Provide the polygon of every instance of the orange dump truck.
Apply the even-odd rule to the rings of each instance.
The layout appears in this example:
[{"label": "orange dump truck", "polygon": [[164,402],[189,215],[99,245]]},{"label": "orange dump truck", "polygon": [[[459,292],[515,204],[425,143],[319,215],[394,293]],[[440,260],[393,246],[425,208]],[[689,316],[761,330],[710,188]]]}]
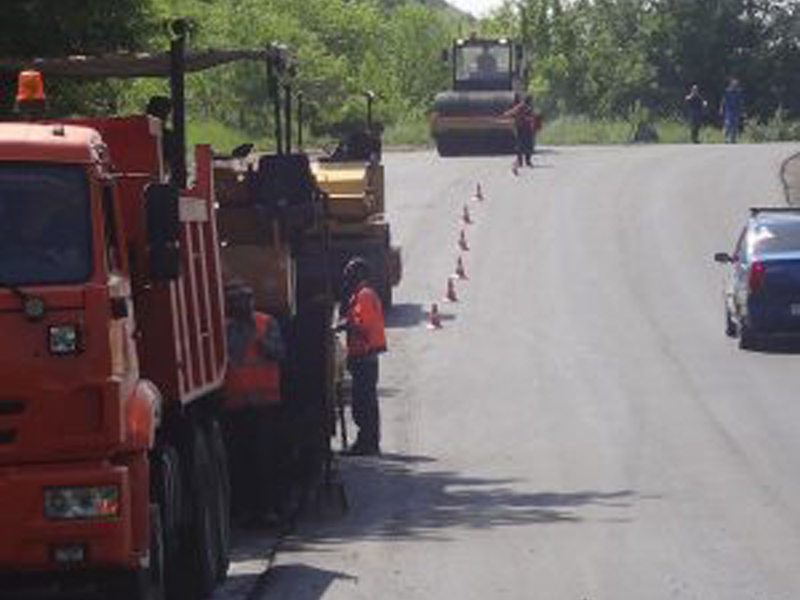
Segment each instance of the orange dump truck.
[{"label": "orange dump truck", "polygon": [[[194,183],[189,187],[167,183],[161,120],[145,115],[131,117],[0,124],[0,330],[4,342],[0,351],[0,594],[16,597],[14,589],[51,585],[100,588],[102,598],[200,598],[227,573],[229,528],[227,465],[217,417],[217,394],[224,380],[226,359],[221,269],[215,224],[211,148],[197,147],[194,157]],[[18,101],[42,102],[37,72],[21,75]]]}]

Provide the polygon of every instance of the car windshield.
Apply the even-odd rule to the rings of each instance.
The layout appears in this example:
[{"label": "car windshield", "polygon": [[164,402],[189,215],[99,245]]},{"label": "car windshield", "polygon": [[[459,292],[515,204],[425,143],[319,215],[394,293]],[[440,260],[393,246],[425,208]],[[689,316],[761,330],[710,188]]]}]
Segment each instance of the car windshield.
[{"label": "car windshield", "polygon": [[77,282],[87,280],[91,271],[91,235],[88,191],[85,170],[79,165],[22,164],[0,165],[0,281],[7,284],[40,284]]},{"label": "car windshield", "polygon": [[503,81],[509,78],[511,69],[511,51],[509,45],[487,45],[478,45],[464,46],[457,49],[456,58],[456,76],[459,81]]}]

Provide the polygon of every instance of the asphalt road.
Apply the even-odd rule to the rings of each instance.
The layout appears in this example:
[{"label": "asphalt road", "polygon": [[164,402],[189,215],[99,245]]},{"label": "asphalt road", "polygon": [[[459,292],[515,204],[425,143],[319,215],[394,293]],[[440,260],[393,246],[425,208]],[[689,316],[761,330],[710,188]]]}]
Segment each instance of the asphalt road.
[{"label": "asphalt road", "polygon": [[[386,156],[390,217],[404,252],[405,276],[389,319],[390,352],[382,361],[383,457],[342,459],[351,508],[347,517],[336,519],[322,505],[281,551],[271,572],[249,599],[316,600],[516,599],[577,600],[797,600],[800,588],[800,349],[783,346],[768,352],[744,352],[723,335],[722,271],[711,259],[714,251],[731,250],[749,205],[782,202],[778,169],[794,146],[659,146],[624,148],[560,148],[538,155],[536,168],[513,177],[509,158],[440,159],[429,152]],[[444,295],[446,278],[454,270],[461,211],[479,181],[487,199],[469,203],[476,223],[466,229],[471,250],[463,255],[470,280],[458,284],[459,303],[444,305],[444,329],[428,331],[424,312]]]}]

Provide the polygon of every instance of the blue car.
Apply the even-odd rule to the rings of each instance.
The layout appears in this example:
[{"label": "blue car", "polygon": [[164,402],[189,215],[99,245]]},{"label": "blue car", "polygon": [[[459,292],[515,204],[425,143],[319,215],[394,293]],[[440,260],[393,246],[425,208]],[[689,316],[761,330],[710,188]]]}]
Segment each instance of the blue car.
[{"label": "blue car", "polygon": [[733,254],[717,253],[714,257],[716,262],[731,265],[725,286],[726,334],[731,337],[738,336],[740,348],[749,349],[756,347],[765,336],[791,334],[800,335],[800,209],[774,208],[752,208],[750,216],[738,240]]}]

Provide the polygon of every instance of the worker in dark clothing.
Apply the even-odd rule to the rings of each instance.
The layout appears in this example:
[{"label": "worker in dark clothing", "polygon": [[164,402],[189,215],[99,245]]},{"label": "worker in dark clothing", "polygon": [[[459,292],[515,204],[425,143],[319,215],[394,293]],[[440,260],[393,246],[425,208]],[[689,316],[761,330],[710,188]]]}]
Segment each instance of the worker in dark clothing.
[{"label": "worker in dark clothing", "polygon": [[370,270],[364,258],[356,257],[349,261],[344,270],[343,285],[345,291],[342,301],[342,320],[337,329],[347,333],[347,365],[352,377],[352,408],[353,418],[358,428],[358,434],[355,442],[345,453],[356,455],[374,455],[380,453],[380,420],[377,389],[379,373],[379,354],[386,351],[383,309],[378,295],[369,284]]},{"label": "worker in dark clothing", "polygon": [[279,326],[272,316],[255,311],[252,289],[238,283],[226,286],[227,337],[229,360],[222,403],[224,428],[229,458],[229,468],[232,486],[232,515],[247,526],[265,526],[274,524],[280,519],[282,508],[282,495],[286,488],[283,473],[285,444],[281,436],[282,428],[281,362],[286,354]]},{"label": "worker in dark clothing", "polygon": [[517,157],[516,168],[522,167],[524,164],[533,168],[532,157],[535,146],[535,137],[536,133],[540,127],[540,117],[534,112],[533,105],[533,98],[530,94],[525,96],[524,100],[516,102],[508,111],[503,114],[504,119],[512,118],[515,124],[517,144]]},{"label": "worker in dark clothing", "polygon": [[687,117],[689,122],[691,139],[692,143],[696,144],[700,143],[699,135],[703,122],[704,116],[708,103],[700,93],[699,86],[695,84],[690,88],[690,92],[685,98]]},{"label": "worker in dark clothing", "polygon": [[720,115],[723,119],[725,136],[725,143],[736,144],[742,123],[743,109],[743,94],[738,80],[734,78],[730,80],[723,97],[720,108]]}]

